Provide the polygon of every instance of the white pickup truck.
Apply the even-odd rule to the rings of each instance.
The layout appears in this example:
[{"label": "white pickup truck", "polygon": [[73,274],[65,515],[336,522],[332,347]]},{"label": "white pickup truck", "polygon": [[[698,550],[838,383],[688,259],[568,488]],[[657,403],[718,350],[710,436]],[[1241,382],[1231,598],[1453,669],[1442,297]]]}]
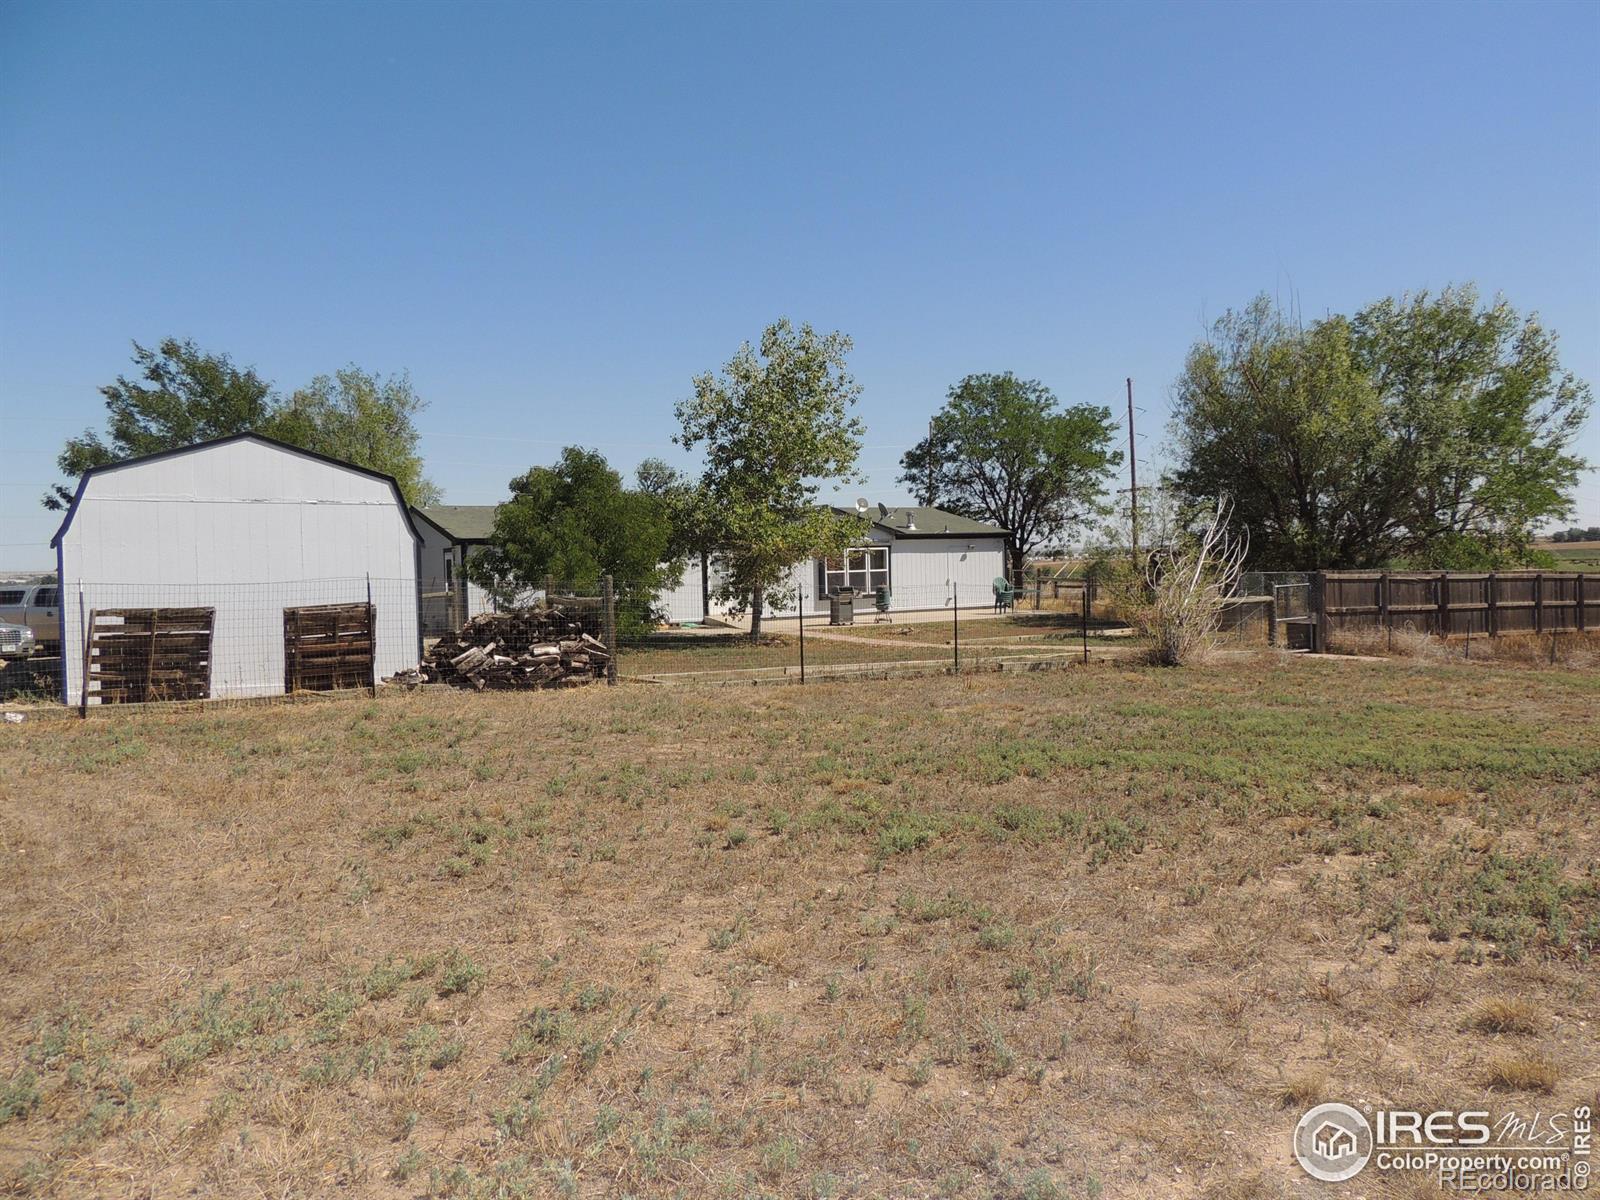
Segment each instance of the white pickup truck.
[{"label": "white pickup truck", "polygon": [[0,623],[24,626],[32,630],[39,649],[55,651],[60,647],[60,617],[59,588],[54,581],[34,584],[0,584]]}]

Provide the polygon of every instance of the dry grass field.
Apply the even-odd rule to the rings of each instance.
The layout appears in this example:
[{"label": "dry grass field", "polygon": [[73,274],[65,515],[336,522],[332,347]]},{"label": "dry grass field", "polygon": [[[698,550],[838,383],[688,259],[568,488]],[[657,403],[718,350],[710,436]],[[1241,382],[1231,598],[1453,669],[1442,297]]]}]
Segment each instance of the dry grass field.
[{"label": "dry grass field", "polygon": [[115,1197],[224,1196],[1152,1197],[1435,1196],[1428,1184],[1363,1176],[1358,1191],[1311,1182],[1290,1161],[1287,1137],[1301,1109],[1318,1099],[1553,1109],[1600,1087],[1600,674],[1572,670],[1262,657],[1177,672],[1106,665],[1053,672],[775,688],[599,688],[553,694],[421,694],[298,705],[128,714],[0,727],[0,970],[0,1194]]}]

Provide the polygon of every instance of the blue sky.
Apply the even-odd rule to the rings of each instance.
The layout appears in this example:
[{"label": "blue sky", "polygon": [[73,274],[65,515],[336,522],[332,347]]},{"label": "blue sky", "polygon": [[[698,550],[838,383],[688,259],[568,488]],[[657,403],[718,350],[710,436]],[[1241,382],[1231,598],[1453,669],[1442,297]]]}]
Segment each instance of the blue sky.
[{"label": "blue sky", "polygon": [[[286,391],[350,361],[381,373],[406,369],[431,407],[421,421],[427,466],[452,503],[496,502],[510,477],[573,443],[599,447],[621,469],[652,453],[689,464],[671,445],[673,403],[778,315],[851,334],[867,433],[865,495],[901,501],[897,461],[958,377],[1006,368],[1047,382],[1063,399],[1121,405],[1124,376],[1135,377],[1145,459],[1159,461],[1169,389],[1187,348],[1220,312],[1266,290],[1316,316],[1394,293],[1473,279],[1559,330],[1567,367],[1600,382],[1600,6],[1589,4],[866,5],[48,4],[7,0],[0,17],[0,568],[46,565],[56,518],[38,507],[62,441],[103,416],[96,388],[128,368],[129,343],[182,335],[255,366]],[[1578,500],[1582,524],[1600,523],[1600,475],[1588,474]],[[1596,421],[1581,448],[1600,462]]]}]

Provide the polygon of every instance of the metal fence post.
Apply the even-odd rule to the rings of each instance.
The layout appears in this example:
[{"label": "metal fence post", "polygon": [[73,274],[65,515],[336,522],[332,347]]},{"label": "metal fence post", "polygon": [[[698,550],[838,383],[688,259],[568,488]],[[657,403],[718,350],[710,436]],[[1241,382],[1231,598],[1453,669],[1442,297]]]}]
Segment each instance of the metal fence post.
[{"label": "metal fence post", "polygon": [[1082,616],[1081,623],[1082,645],[1082,661],[1086,666],[1089,661],[1088,628],[1090,616],[1090,607],[1089,594],[1087,582],[1082,590]]},{"label": "metal fence post", "polygon": [[1325,590],[1326,583],[1325,572],[1319,571],[1313,573],[1308,599],[1308,606],[1311,617],[1311,650],[1319,654],[1325,650],[1326,637]]},{"label": "metal fence post", "polygon": [[[78,593],[81,629],[83,643],[82,660],[82,675],[80,679],[80,719],[86,719],[88,712],[88,686],[91,667],[92,643],[92,626],[95,614],[91,612],[85,617],[85,603],[81,580]],[[62,650],[62,659],[63,689],[66,693],[66,655],[67,647],[63,643]]]},{"label": "metal fence post", "polygon": [[366,628],[370,666],[370,695],[375,698],[377,694],[378,677],[377,658],[377,638],[375,626],[375,616],[372,598],[372,589],[370,573],[366,574]]},{"label": "metal fence post", "polygon": [[614,586],[613,577],[607,573],[603,578],[604,618],[604,634],[608,656],[606,671],[607,686],[615,686],[617,679],[617,656],[618,652]]},{"label": "metal fence post", "polygon": [[799,595],[797,620],[798,624],[800,684],[805,684],[804,602],[804,589],[802,588]]},{"label": "metal fence post", "polygon": [[953,662],[954,672],[958,674],[960,665],[959,652],[959,606],[958,587],[952,580],[953,641],[954,655]]}]

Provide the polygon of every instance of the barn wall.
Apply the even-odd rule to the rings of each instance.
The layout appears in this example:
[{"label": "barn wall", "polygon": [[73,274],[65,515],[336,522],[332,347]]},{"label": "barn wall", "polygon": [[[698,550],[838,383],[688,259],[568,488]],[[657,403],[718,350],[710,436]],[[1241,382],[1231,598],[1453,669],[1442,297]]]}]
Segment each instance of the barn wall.
[{"label": "barn wall", "polygon": [[216,610],[212,657],[212,693],[214,697],[277,694],[283,691],[283,608],[294,606],[365,601],[369,575],[377,612],[377,666],[380,676],[417,664],[416,543],[388,482],[262,442],[236,441],[90,475],[60,546],[67,700],[76,704],[82,692],[83,616],[94,609],[210,606]]}]

